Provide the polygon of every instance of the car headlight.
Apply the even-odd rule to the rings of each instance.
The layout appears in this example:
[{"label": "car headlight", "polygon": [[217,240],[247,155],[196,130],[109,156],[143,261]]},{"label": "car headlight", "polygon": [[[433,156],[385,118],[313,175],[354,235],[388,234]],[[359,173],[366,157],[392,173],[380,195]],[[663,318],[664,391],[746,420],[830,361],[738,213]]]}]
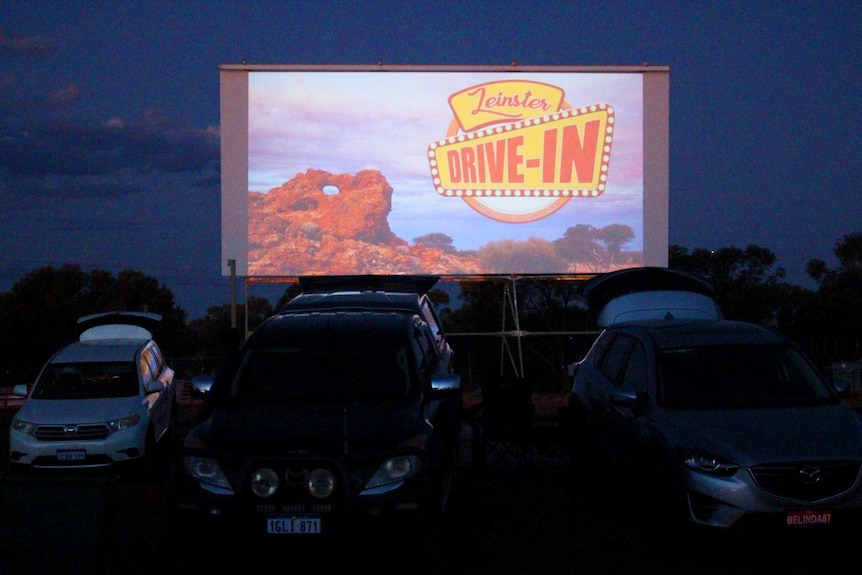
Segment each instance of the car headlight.
[{"label": "car headlight", "polygon": [[[217,461],[210,457],[204,455],[184,454],[182,460],[184,469],[187,475],[198,481],[199,483],[216,487],[227,490],[232,491],[232,487],[226,476]],[[190,433],[185,439],[183,447],[189,450],[206,450],[206,444],[202,441]]]},{"label": "car headlight", "polygon": [[14,417],[11,423],[11,428],[19,432],[30,435],[34,433],[36,428],[36,424],[32,423]]},{"label": "car headlight", "polygon": [[191,456],[183,456],[183,465],[187,474],[201,483],[207,484],[230,490],[231,486],[230,483],[217,462],[213,459],[207,457]]},{"label": "car headlight", "polygon": [[739,468],[739,465],[719,457],[703,451],[690,449],[681,449],[680,454],[683,464],[689,469],[702,473],[724,477],[729,477],[736,473]]},{"label": "car headlight", "polygon": [[110,421],[107,423],[111,430],[114,432],[134,427],[139,423],[141,418],[139,414],[135,414],[133,415]]},{"label": "car headlight", "polygon": [[421,467],[421,461],[419,457],[415,455],[403,455],[386,459],[379,467],[365,487],[367,489],[377,488],[389,484],[402,481],[418,473]]}]

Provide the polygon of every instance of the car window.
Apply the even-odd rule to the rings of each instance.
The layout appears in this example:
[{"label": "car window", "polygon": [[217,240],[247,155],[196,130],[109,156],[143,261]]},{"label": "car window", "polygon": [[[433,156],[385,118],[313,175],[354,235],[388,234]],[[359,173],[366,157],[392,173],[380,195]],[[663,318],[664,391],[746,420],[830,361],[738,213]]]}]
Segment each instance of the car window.
[{"label": "car window", "polygon": [[154,342],[150,344],[148,358],[150,369],[153,379],[157,379],[161,376],[165,366],[164,358],[158,346]]},{"label": "car window", "polygon": [[151,352],[149,347],[141,352],[138,362],[143,382],[145,383],[154,379],[153,366],[150,360]]},{"label": "car window", "polygon": [[645,350],[640,342],[634,342],[629,354],[623,378],[622,386],[642,394],[646,391],[644,387],[646,380],[646,371],[647,367]]},{"label": "car window", "polygon": [[434,351],[434,343],[429,330],[423,328],[419,325],[414,325],[413,338],[413,351],[419,374],[420,381],[428,381],[431,376],[437,371],[438,365],[437,355]]},{"label": "car window", "polygon": [[619,333],[614,339],[611,346],[606,355],[602,366],[602,370],[609,379],[617,386],[621,386],[624,382],[625,370],[629,355],[635,342],[633,338]]},{"label": "car window", "polygon": [[88,399],[130,397],[138,395],[139,386],[135,364],[130,362],[121,362],[56,363],[47,365],[36,384],[32,396],[37,399]]},{"label": "car window", "polygon": [[408,356],[408,347],[401,342],[368,338],[364,341],[315,340],[296,345],[246,350],[232,385],[231,396],[254,402],[368,400],[401,398],[411,393],[415,377]]},{"label": "car window", "polygon": [[594,348],[591,355],[593,364],[600,370],[607,352],[614,337],[614,334],[610,332],[603,332],[594,343]]},{"label": "car window", "polygon": [[660,376],[660,400],[669,407],[683,409],[717,409],[801,405],[837,401],[832,392],[800,353],[793,346],[779,345],[717,345],[663,350],[659,356]]},{"label": "car window", "polygon": [[432,303],[428,297],[422,297],[420,304],[422,308],[424,317],[436,341],[438,346],[442,345],[444,334]]},{"label": "car window", "polygon": [[636,404],[634,408],[634,413],[636,416],[645,414],[650,404],[650,400],[647,369],[647,355],[643,344],[639,341],[635,340],[628,359],[623,380],[622,388],[634,392],[636,399]]}]

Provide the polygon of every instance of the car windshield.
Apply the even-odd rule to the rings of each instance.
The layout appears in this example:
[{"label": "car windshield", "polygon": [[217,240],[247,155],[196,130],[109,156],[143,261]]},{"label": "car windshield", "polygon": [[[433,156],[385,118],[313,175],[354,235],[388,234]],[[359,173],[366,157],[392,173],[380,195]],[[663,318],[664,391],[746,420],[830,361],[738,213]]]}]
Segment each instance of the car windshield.
[{"label": "car windshield", "polygon": [[659,356],[660,381],[658,393],[660,402],[666,407],[674,409],[729,409],[807,405],[837,401],[835,396],[801,353],[791,346],[781,345],[718,345],[661,350]]},{"label": "car windshield", "polygon": [[86,399],[130,397],[138,395],[139,386],[135,364],[131,362],[91,362],[87,363],[57,363],[47,365],[36,383],[32,397],[38,399]]},{"label": "car windshield", "polygon": [[245,352],[231,388],[231,396],[256,402],[295,401],[383,400],[403,398],[410,393],[414,379],[408,359],[408,351],[403,345],[368,338],[362,341],[309,341],[296,345],[250,349]]}]

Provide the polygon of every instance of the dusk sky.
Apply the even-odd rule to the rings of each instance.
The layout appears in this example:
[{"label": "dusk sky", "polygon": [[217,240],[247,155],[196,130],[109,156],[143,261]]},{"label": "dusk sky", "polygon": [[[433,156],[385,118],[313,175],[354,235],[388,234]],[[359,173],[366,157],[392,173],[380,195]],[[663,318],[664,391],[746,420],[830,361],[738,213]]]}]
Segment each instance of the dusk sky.
[{"label": "dusk sky", "polygon": [[[690,249],[756,245],[773,250],[790,283],[815,287],[805,273],[805,262],[818,257],[834,268],[833,244],[847,233],[862,232],[862,136],[858,127],[862,100],[862,2],[622,2],[488,1],[441,2],[385,1],[174,2],[127,0],[122,2],[11,0],[0,4],[0,291],[8,291],[18,278],[44,265],[79,264],[85,271],[134,269],[152,276],[171,289],[191,320],[204,315],[208,307],[230,302],[230,288],[221,252],[219,65],[226,64],[293,64],[506,65],[513,61],[524,66],[669,66],[670,72],[669,242]],[[251,285],[251,295],[277,296],[283,289]]]}]

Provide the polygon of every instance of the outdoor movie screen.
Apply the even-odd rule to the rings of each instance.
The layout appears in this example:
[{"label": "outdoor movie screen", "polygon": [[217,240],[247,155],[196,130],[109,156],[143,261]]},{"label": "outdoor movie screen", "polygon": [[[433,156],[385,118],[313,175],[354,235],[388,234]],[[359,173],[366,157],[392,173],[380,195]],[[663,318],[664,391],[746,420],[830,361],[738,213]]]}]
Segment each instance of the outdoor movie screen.
[{"label": "outdoor movie screen", "polygon": [[449,278],[502,275],[578,276],[637,266],[667,266],[668,238],[668,69],[664,67],[529,67],[287,66],[283,65],[221,65],[222,249],[224,274],[232,273],[226,262],[233,261],[237,276],[290,278],[311,275],[399,275],[430,274]]}]

